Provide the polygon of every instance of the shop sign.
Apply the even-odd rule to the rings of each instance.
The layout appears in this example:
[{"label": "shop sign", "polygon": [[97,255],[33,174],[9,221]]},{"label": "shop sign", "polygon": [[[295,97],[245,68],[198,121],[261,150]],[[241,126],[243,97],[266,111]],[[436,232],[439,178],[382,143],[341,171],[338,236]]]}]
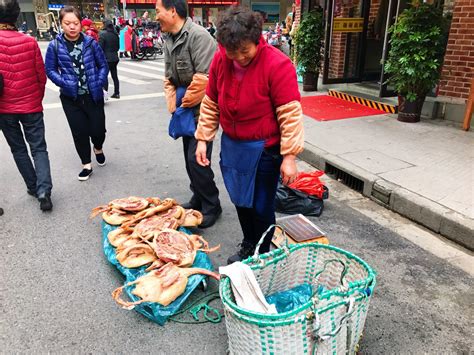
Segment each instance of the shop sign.
[{"label": "shop sign", "polygon": [[65,6],[64,4],[49,4],[48,7],[49,10],[59,10]]},{"label": "shop sign", "polygon": [[334,18],[333,21],[333,32],[362,32],[363,30],[364,19],[362,18]]}]

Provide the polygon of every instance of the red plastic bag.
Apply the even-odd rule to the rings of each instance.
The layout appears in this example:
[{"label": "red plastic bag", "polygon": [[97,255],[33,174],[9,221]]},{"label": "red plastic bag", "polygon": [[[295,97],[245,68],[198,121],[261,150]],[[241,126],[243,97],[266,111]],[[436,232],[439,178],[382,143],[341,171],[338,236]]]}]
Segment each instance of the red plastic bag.
[{"label": "red plastic bag", "polygon": [[323,176],[325,172],[316,170],[312,172],[303,172],[299,173],[295,181],[287,186],[291,187],[290,188],[298,190],[310,195],[316,196],[320,199],[327,199],[327,190],[325,187],[324,183],[320,181],[319,177]]}]

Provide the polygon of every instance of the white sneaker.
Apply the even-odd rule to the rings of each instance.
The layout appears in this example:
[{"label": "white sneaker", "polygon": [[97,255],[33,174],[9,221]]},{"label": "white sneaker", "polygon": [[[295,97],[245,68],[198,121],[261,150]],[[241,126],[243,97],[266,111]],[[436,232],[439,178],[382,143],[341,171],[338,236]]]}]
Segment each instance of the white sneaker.
[{"label": "white sneaker", "polygon": [[103,90],[104,98],[104,102],[107,102],[109,99],[109,95],[107,91]]}]

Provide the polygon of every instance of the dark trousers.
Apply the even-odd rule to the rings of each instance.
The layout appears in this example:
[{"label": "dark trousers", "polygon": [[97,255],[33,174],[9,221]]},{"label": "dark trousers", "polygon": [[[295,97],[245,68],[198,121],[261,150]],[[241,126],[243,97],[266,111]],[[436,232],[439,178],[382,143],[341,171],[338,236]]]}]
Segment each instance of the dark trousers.
[{"label": "dark trousers", "polygon": [[[119,86],[119,82],[117,70],[117,66],[119,62],[108,62],[110,73],[114,83],[114,95],[119,95],[120,93]],[[104,88],[106,92],[107,90],[108,92],[109,85],[109,81],[107,80]]]},{"label": "dark trousers", "polygon": [[[28,190],[37,193],[38,196],[51,193],[52,183],[49,158],[45,138],[45,128],[43,118],[43,112],[38,113],[24,114],[0,114],[0,127],[10,148],[17,166],[26,184]],[[34,163],[34,166],[28,153],[25,138],[30,148]]]},{"label": "dark trousers", "polygon": [[[200,211],[204,214],[216,214],[220,208],[219,192],[214,181],[214,175],[211,166],[203,167],[197,163],[195,155],[197,144],[197,140],[193,137],[183,137],[183,147],[185,160],[186,170],[190,180],[190,188],[193,193],[191,200],[193,204],[201,207]],[[212,141],[207,144],[207,157],[210,161],[212,153]]]},{"label": "dark trousers", "polygon": [[[258,165],[255,184],[253,207],[251,208],[236,207],[237,213],[244,237],[243,242],[246,246],[255,247],[265,231],[273,224],[275,224],[275,199],[278,182],[280,174],[280,168],[282,160],[282,156],[274,150],[263,152]],[[260,249],[260,253],[268,252],[274,231],[273,228],[267,235]]]},{"label": "dark trousers", "polygon": [[76,150],[81,160],[82,164],[87,164],[91,163],[91,149],[90,142],[91,140],[96,150],[101,150],[105,139],[106,128],[105,125],[105,120],[104,103],[102,99],[99,103],[95,103],[90,95],[81,95],[75,100],[64,95],[60,95],[63,108],[68,121],[73,138]]}]

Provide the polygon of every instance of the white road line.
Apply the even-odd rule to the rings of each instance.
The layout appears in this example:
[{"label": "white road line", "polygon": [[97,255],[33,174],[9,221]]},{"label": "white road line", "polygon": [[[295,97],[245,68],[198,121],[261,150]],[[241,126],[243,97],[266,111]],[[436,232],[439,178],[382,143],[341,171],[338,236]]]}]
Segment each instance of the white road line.
[{"label": "white road line", "polygon": [[[121,81],[136,85],[143,85],[150,84],[150,82],[148,82],[141,80],[125,76],[120,74],[121,68],[120,69],[119,67],[118,72],[119,81]],[[110,80],[112,80],[111,78]]]},{"label": "white road line", "polygon": [[123,71],[134,74],[155,79],[164,80],[164,76],[155,74],[146,73],[142,71],[125,68],[123,66],[118,69],[119,73],[121,71]]},{"label": "white road line", "polygon": [[[134,95],[123,96],[118,100],[113,99],[109,99],[108,104],[115,102],[120,103],[118,102],[124,101],[137,100],[153,98],[164,97],[164,92],[159,92],[161,93],[140,94]],[[62,107],[61,103],[55,103],[51,104],[44,104],[43,106],[44,110],[51,109],[61,108]]]},{"label": "white road line", "polygon": [[55,92],[59,92],[59,87],[57,87],[54,83],[49,80],[47,80],[46,84],[46,88]]},{"label": "white road line", "polygon": [[164,73],[164,64],[162,68],[160,67],[155,66],[147,65],[143,63],[137,63],[127,62],[125,63],[120,63],[120,64],[118,68],[119,71],[122,67],[123,69],[123,65],[128,66],[138,67],[143,69],[152,70],[158,71]]}]

